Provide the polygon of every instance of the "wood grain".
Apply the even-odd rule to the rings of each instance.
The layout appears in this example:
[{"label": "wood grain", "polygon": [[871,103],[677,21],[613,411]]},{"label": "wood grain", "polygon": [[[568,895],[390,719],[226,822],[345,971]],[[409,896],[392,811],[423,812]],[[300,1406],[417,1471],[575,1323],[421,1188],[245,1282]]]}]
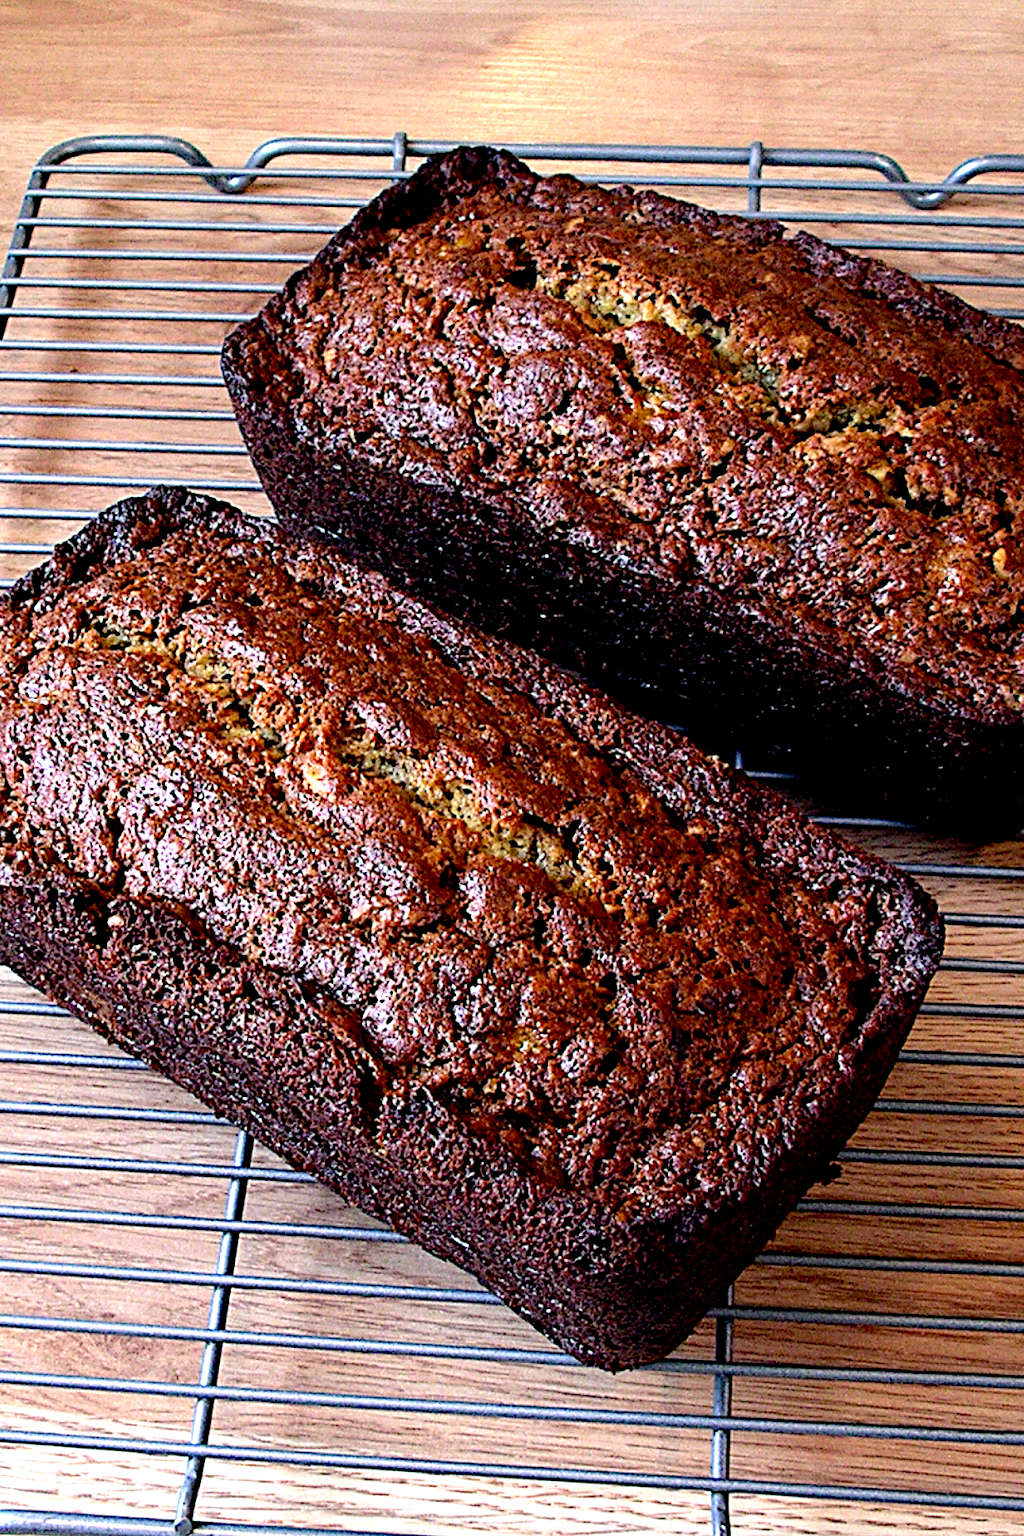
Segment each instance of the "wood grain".
[{"label": "wood grain", "polygon": [[29,162],[46,145],[81,131],[154,131],[185,134],[223,158],[243,156],[263,137],[281,133],[389,134],[399,127],[416,136],[680,143],[742,143],[756,137],[773,144],[866,146],[894,153],[917,175],[942,173],[966,154],[1019,149],[1024,34],[1017,0],[910,0],[896,11],[877,0],[852,0],[839,11],[820,0],[768,7],[753,0],[649,0],[644,5],[616,0],[440,4],[438,0],[390,0],[370,6],[335,0],[197,0],[187,11],[161,0],[110,6],[103,0],[8,0],[3,12],[3,164],[0,168],[0,204],[10,217]]}]

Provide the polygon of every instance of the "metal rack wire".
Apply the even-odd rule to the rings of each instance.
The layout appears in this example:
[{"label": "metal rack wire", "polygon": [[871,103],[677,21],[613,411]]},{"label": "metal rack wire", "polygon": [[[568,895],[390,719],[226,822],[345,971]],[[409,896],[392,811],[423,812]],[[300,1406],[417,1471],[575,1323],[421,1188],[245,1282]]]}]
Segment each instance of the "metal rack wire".
[{"label": "metal rack wire", "polygon": [[[885,1096],[844,1157],[843,1179],[809,1198],[696,1335],[670,1361],[611,1381],[559,1354],[467,1278],[340,1204],[5,974],[0,979],[0,1477],[6,1490],[0,1531],[84,1533],[417,1533],[704,1532],[735,1532],[916,1529],[1024,1532],[1024,1210],[1018,1197],[1024,1158],[1024,846],[956,847],[879,820],[845,820],[846,831],[911,868],[942,900],[950,951]],[[270,140],[243,167],[217,166],[184,141],[151,137],[72,140],[45,153],[32,173],[0,284],[0,557],[5,584],[113,496],[162,479],[226,495],[251,511],[267,511],[216,374],[220,339],[380,185],[438,147],[397,135],[377,140]],[[912,182],[889,156],[771,149],[519,145],[527,157],[606,181],[648,181],[754,217],[781,216],[916,270],[1014,318],[1024,316],[1024,157],[978,157],[936,183]]]}]

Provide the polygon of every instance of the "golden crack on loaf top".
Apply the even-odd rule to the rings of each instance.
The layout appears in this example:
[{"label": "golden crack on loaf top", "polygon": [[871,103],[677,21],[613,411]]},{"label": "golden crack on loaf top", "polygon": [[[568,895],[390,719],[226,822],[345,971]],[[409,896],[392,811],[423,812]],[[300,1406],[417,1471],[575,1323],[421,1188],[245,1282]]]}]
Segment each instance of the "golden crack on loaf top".
[{"label": "golden crack on loaf top", "polygon": [[348,443],[367,466],[391,467],[422,482],[518,500],[542,528],[561,526],[604,558],[675,576],[687,572],[863,643],[881,662],[914,668],[980,704],[1020,710],[1024,696],[1024,647],[1018,614],[1024,589],[1024,377],[1024,343],[997,331],[958,335],[938,310],[922,314],[886,307],[879,292],[851,283],[831,248],[807,237],[671,206],[657,194],[583,186],[569,177],[537,178],[523,168],[472,188],[424,221],[393,229],[353,266],[314,263],[287,298],[287,346],[274,336],[282,370],[296,380],[295,410],[303,428],[330,453]]}]

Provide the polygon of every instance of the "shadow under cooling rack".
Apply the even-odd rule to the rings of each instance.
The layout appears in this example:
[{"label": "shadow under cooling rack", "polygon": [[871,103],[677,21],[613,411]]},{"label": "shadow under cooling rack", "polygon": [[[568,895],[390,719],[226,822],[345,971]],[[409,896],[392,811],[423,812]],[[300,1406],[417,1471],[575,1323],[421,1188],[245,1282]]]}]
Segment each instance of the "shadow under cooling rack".
[{"label": "shadow under cooling rack", "polygon": [[[814,1190],[732,1292],[669,1362],[611,1379],[562,1356],[466,1276],[350,1210],[6,974],[0,974],[0,1479],[5,1489],[0,1531],[88,1533],[388,1532],[390,1536],[716,1533],[916,1530],[1024,1533],[1024,1203],[1024,850],[1019,842],[969,850],[881,820],[826,819],[911,870],[938,896],[948,919],[948,954],[883,1100],[850,1145],[838,1181]],[[7,585],[109,500],[159,481],[226,495],[252,513],[269,511],[239,438],[217,370],[220,341],[380,187],[441,146],[398,134],[371,140],[271,139],[242,166],[218,165],[186,142],[150,136],[76,139],[45,153],[31,175],[0,286],[0,576]],[[752,218],[778,217],[894,262],[1015,319],[1024,313],[1024,156],[976,157],[938,182],[914,182],[885,154],[770,149],[758,143],[739,147],[515,145],[533,161],[606,181],[646,182]]]}]

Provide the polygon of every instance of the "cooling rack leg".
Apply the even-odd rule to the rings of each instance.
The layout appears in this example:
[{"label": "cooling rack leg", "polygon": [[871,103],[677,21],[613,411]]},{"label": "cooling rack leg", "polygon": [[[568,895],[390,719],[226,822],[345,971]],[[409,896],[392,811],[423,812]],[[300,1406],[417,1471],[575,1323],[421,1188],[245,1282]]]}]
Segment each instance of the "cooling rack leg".
[{"label": "cooling rack leg", "polygon": [[748,211],[752,213],[760,213],[762,204],[762,190],[760,182],[763,167],[764,155],[764,147],[761,141],[756,140],[751,142],[748,164]]},{"label": "cooling rack leg", "polygon": [[[717,1482],[728,1479],[730,1467],[730,1430],[726,1427],[713,1430],[711,1440],[711,1478]],[[715,1487],[711,1493],[711,1512],[712,1536],[730,1536],[729,1493],[724,1489]],[[712,1411],[716,1418],[730,1416],[732,1401],[732,1374],[727,1371],[717,1371],[713,1378]],[[731,1316],[717,1318],[715,1326],[715,1365],[731,1364],[733,1353],[733,1320]],[[734,1290],[730,1285],[725,1304],[731,1309],[734,1302]]]},{"label": "cooling rack leg", "polygon": [[41,204],[41,193],[46,187],[49,176],[48,170],[37,167],[31,174],[13,232],[0,283],[0,339],[3,338],[16,296],[17,284],[23,270],[26,252],[30,243],[35,226],[31,221],[38,217]]},{"label": "cooling rack leg", "polygon": [[[211,1298],[208,1321],[209,1331],[220,1333],[226,1326],[231,1294],[230,1276],[234,1273],[239,1233],[233,1229],[224,1232],[221,1239],[216,1273],[226,1282],[215,1286]],[[188,1461],[177,1501],[174,1526],[175,1536],[191,1536],[193,1516],[205,1464],[205,1456],[197,1451]],[[246,1173],[251,1164],[253,1145],[251,1136],[239,1131],[232,1165],[240,1172],[231,1180],[225,1203],[225,1220],[234,1223],[242,1219],[248,1183]],[[223,1349],[223,1340],[212,1337],[205,1345],[199,1371],[198,1387],[207,1388],[217,1385]],[[215,1400],[207,1395],[197,1399],[192,1422],[191,1443],[200,1446],[208,1444]]]}]

